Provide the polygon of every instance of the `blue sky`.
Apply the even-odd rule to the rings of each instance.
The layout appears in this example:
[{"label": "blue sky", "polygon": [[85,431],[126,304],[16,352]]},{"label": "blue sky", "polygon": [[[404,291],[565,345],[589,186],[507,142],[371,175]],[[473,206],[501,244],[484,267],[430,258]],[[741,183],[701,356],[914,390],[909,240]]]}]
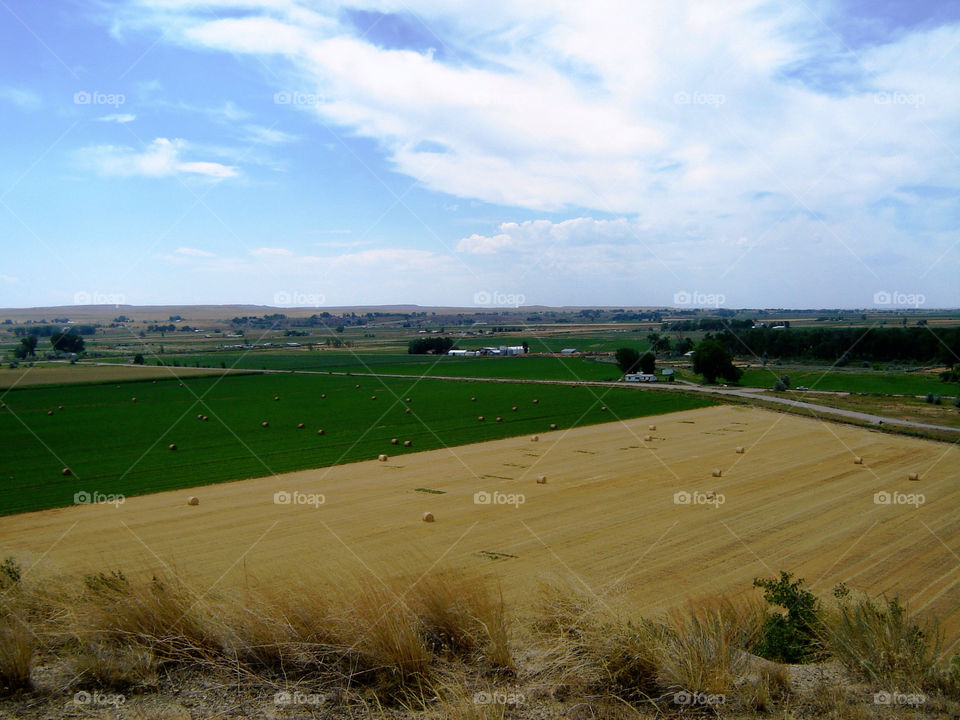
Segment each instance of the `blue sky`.
[{"label": "blue sky", "polygon": [[88,299],[132,304],[243,303],[324,306],[409,303],[466,306],[489,302],[562,305],[672,305],[691,300],[736,307],[873,307],[878,303],[960,307],[960,141],[960,2],[509,3],[416,1],[148,0],[43,3],[0,0],[0,228],[5,262],[0,271],[0,306],[60,305]]}]

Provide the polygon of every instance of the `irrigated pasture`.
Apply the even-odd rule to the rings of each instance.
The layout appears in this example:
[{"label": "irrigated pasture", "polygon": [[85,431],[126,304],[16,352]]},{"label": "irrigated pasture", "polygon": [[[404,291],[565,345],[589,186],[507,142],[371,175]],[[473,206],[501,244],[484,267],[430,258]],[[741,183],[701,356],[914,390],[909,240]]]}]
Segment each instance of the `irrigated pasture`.
[{"label": "irrigated pasture", "polygon": [[376,457],[387,449],[393,455],[549,430],[551,423],[562,428],[608,421],[612,417],[634,417],[708,405],[710,400],[671,393],[648,393],[617,389],[272,373],[266,374],[15,389],[3,395],[4,408],[0,408],[0,515],[70,505],[78,491],[133,495],[352,462]]},{"label": "irrigated pasture", "polygon": [[[899,594],[914,610],[935,612],[952,644],[960,630],[960,492],[956,447],[755,409],[724,406],[538,434],[536,443],[527,435],[453,448],[406,454],[386,439],[377,446],[387,459],[132,498],[119,505],[100,504],[6,517],[0,525],[0,552],[40,564],[36,571],[98,572],[121,566],[128,573],[174,569],[202,591],[214,592],[243,583],[283,583],[346,568],[380,576],[450,566],[482,570],[501,579],[507,599],[523,607],[540,578],[567,579],[613,604],[624,593],[644,615],[711,595],[749,593],[754,576],[771,577],[782,569],[797,573],[821,596],[838,583],[873,593]],[[551,416],[541,396],[541,424]],[[458,405],[450,398],[449,414],[458,415]],[[483,408],[490,422],[499,411]]]}]

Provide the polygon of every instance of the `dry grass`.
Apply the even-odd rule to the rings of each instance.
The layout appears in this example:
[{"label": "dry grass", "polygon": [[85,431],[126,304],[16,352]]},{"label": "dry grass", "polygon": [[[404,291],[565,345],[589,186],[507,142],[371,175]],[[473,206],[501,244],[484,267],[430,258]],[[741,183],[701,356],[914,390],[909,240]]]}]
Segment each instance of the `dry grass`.
[{"label": "dry grass", "polygon": [[693,693],[730,694],[735,682],[745,671],[745,651],[753,645],[759,633],[763,619],[762,609],[756,605],[735,606],[729,602],[722,602],[702,608],[692,608],[686,612],[673,611],[659,633],[658,657],[660,682],[667,687],[685,690]]},{"label": "dry grass", "polygon": [[920,690],[944,689],[951,684],[950,676],[937,662],[941,647],[941,635],[935,623],[924,622],[910,615],[907,608],[896,598],[873,599],[861,597],[851,600],[842,600],[836,608],[826,613],[822,631],[823,639],[835,657],[850,671],[864,680],[874,683],[885,683],[901,689]]},{"label": "dry grass", "polygon": [[30,628],[17,618],[9,615],[0,619],[0,692],[9,692],[29,688],[31,684],[31,672],[36,646],[36,640]]},{"label": "dry grass", "polygon": [[[718,601],[689,607],[652,620],[638,616],[628,597],[601,597],[560,584],[544,585],[534,617],[510,618],[496,586],[477,576],[446,570],[411,579],[362,580],[344,575],[282,586],[270,584],[235,595],[198,595],[175,577],[133,581],[116,571],[78,579],[43,579],[7,588],[0,617],[0,678],[6,693],[30,687],[32,665],[61,668],[56,686],[135,694],[157,690],[181,673],[210,677],[212,686],[259,687],[268,698],[278,689],[303,688],[388,718],[407,711],[424,719],[489,720],[522,717],[545,708],[574,717],[630,718],[679,713],[720,714],[720,707],[677,705],[677,692],[723,698],[723,713],[739,712],[745,717],[828,717],[849,720],[870,716],[861,692],[831,679],[809,693],[794,689],[786,667],[748,655],[764,616],[759,605]],[[827,648],[876,688],[921,689],[931,696],[929,708],[947,708],[951,686],[935,662],[936,634],[920,632],[915,621],[894,602],[862,600],[840,602],[825,625]],[[50,677],[34,672],[49,689]]]}]

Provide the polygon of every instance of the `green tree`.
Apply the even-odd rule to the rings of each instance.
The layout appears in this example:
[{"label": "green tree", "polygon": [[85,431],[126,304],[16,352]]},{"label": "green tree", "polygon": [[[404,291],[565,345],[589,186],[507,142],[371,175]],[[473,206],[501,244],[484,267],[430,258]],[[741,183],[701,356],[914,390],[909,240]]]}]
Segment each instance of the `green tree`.
[{"label": "green tree", "polygon": [[654,374],[656,361],[655,356],[652,352],[646,352],[639,359],[641,371],[646,374]]},{"label": "green tree", "polygon": [[34,335],[26,335],[20,339],[20,344],[14,348],[13,353],[15,358],[23,359],[29,356],[35,355],[35,349],[37,345],[37,337]]},{"label": "green tree", "polygon": [[84,339],[76,333],[59,331],[52,334],[50,340],[54,350],[58,352],[79,353],[84,352]]},{"label": "green tree", "polygon": [[133,360],[133,364],[143,365],[145,361],[144,362],[144,357],[142,354],[138,353],[139,354],[136,354]]},{"label": "green tree", "polygon": [[722,377],[732,382],[738,380],[743,372],[732,364],[732,359],[730,354],[719,340],[712,338],[706,338],[695,346],[693,369],[695,373],[701,374],[708,383],[715,383],[718,377]]},{"label": "green tree", "polygon": [[640,363],[640,354],[635,348],[623,347],[615,350],[615,358],[618,366],[624,374],[635,372]]}]

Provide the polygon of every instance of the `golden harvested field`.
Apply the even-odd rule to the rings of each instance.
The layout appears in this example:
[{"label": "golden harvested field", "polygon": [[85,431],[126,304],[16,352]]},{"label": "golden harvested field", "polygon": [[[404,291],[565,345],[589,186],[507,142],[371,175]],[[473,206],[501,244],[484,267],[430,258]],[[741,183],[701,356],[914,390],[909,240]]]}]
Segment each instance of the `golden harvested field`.
[{"label": "golden harvested field", "polygon": [[[899,593],[915,610],[930,610],[940,618],[951,645],[960,633],[960,510],[957,447],[749,408],[722,406],[540,435],[538,443],[523,437],[354,464],[134,498],[119,505],[89,505],[0,518],[0,555],[13,554],[39,571],[90,572],[122,567],[128,574],[173,569],[198,589],[321,577],[333,569],[388,576],[440,567],[478,568],[501,578],[507,599],[520,607],[540,578],[570,579],[612,599],[622,593],[648,614],[710,595],[753,593],[751,579],[789,569],[823,597],[839,582],[873,593]],[[475,492],[523,494],[523,504],[475,504]],[[717,493],[723,504],[676,504],[675,492]],[[923,494],[920,505],[875,503],[876,492]],[[276,504],[277,492],[302,493],[307,503]],[[436,516],[432,524],[420,520],[427,510]],[[197,495],[200,505],[187,506],[189,495]]]},{"label": "golden harvested field", "polygon": [[192,376],[215,374],[222,374],[230,371],[217,368],[202,368],[120,364],[110,365],[71,365],[64,363],[30,368],[0,369],[0,389],[50,384],[86,382],[99,382],[121,380],[135,380]]}]

